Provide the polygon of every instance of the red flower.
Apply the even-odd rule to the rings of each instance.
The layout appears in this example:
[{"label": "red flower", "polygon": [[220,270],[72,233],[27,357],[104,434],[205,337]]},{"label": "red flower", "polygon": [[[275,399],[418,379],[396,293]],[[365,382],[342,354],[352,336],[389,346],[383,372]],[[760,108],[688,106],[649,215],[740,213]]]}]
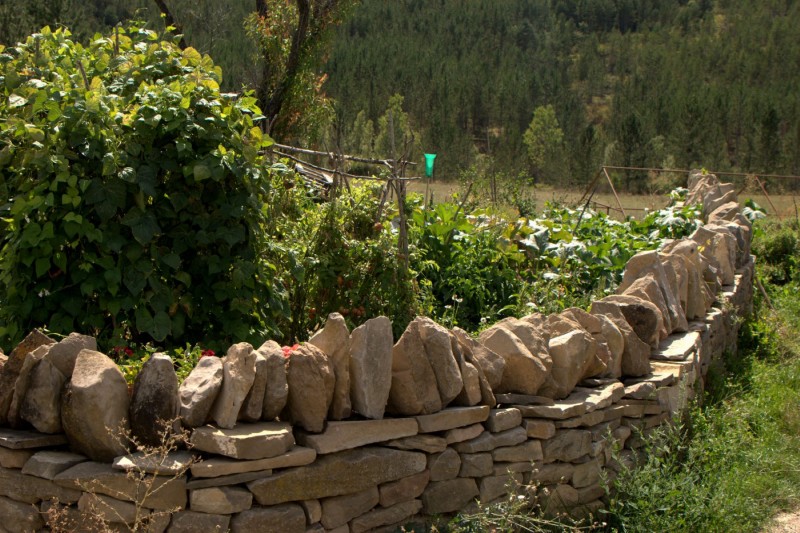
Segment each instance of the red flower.
[{"label": "red flower", "polygon": [[117,356],[119,356],[123,354],[127,356],[131,356],[134,354],[133,350],[129,347],[123,346],[116,346],[112,348],[112,352]]},{"label": "red flower", "polygon": [[295,344],[291,347],[287,346],[283,346],[282,348],[283,354],[286,358],[290,357],[291,353],[299,348],[300,346],[299,344]]},{"label": "red flower", "polygon": [[215,351],[214,351],[210,349],[206,349],[201,352],[201,358],[204,357],[212,357],[216,355]]}]

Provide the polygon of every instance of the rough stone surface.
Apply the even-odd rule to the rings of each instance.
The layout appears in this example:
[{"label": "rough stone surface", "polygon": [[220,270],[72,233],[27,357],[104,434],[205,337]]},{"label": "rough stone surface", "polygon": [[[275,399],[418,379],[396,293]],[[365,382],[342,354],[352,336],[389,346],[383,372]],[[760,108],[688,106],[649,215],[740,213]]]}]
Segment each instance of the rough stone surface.
[{"label": "rough stone surface", "polygon": [[14,387],[22,367],[27,355],[43,345],[53,345],[55,341],[38,330],[33,330],[12,351],[8,356],[5,363],[0,371],[0,425],[4,425],[8,423],[8,414],[14,394]]},{"label": "rough stone surface", "polygon": [[172,515],[171,521],[169,527],[169,533],[196,533],[200,532],[219,533],[224,533],[228,531],[230,523],[231,517],[227,515],[218,515],[189,511],[180,511]]},{"label": "rough stone surface", "polygon": [[393,413],[408,416],[436,413],[442,409],[442,400],[439,392],[435,374],[428,358],[420,331],[420,320],[416,319],[410,323],[392,350],[392,381],[388,403],[388,409]]},{"label": "rough stone surface", "polygon": [[262,416],[264,399],[267,382],[267,364],[266,359],[260,352],[256,352],[255,367],[255,376],[253,384],[245,399],[239,414],[239,419],[248,422],[256,422],[260,420]]},{"label": "rough stone surface", "polygon": [[31,373],[30,383],[20,410],[20,417],[29,423],[40,432],[53,434],[62,432],[60,405],[60,399],[66,379],[59,369],[54,366],[47,357],[36,364]]},{"label": "rough stone surface", "polygon": [[181,475],[189,469],[196,457],[187,451],[175,450],[165,454],[161,453],[151,454],[143,452],[136,452],[129,455],[117,457],[111,465],[116,469],[128,472],[145,473],[156,475],[169,476]]},{"label": "rough stone surface", "polygon": [[505,408],[501,409],[492,409],[486,422],[486,426],[489,431],[493,433],[497,433],[503,431],[519,426],[522,422],[522,417],[520,411],[515,408]]},{"label": "rough stone surface", "polygon": [[32,450],[16,450],[0,447],[0,467],[12,469],[21,469],[34,453]]},{"label": "rough stone surface", "polygon": [[501,384],[506,364],[505,359],[498,354],[471,337],[468,333],[459,328],[453,328],[453,332],[463,350],[467,350],[471,354],[472,358],[481,369],[488,383],[492,390],[496,390]]},{"label": "rough stone surface", "polygon": [[8,412],[8,423],[13,427],[19,427],[22,421],[20,412],[30,384],[33,371],[38,364],[46,355],[52,345],[47,345],[39,347],[32,352],[26,355],[16,380],[12,397]]},{"label": "rough stone surface", "polygon": [[523,422],[523,426],[529,438],[544,439],[548,439],[555,435],[555,425],[552,421],[546,420],[525,419]]},{"label": "rough stone surface", "polygon": [[267,341],[257,350],[263,355],[267,362],[267,380],[262,413],[262,419],[269,422],[279,416],[285,407],[288,399],[288,386],[286,372],[286,359],[283,355],[282,349],[280,345],[273,341]]},{"label": "rough stone surface", "polygon": [[469,426],[451,429],[445,432],[445,441],[448,445],[465,441],[470,440],[480,435],[484,432],[484,425],[477,423]]},{"label": "rough stone surface", "polygon": [[427,468],[430,473],[430,481],[442,481],[458,477],[461,466],[461,460],[459,454],[452,448],[447,448],[444,452],[436,454],[428,455]]},{"label": "rough stone surface", "polygon": [[470,478],[457,478],[452,480],[430,483],[423,493],[421,497],[424,512],[429,515],[445,513],[458,511],[467,505],[470,501],[479,496],[479,489],[474,479]]},{"label": "rough stone surface", "polygon": [[224,458],[214,458],[202,460],[191,465],[191,471],[193,478],[208,477],[215,477],[282,468],[286,468],[306,465],[312,463],[316,457],[316,452],[312,449],[298,446],[294,446],[286,453],[269,458],[247,461]]},{"label": "rough stone surface", "polygon": [[77,333],[72,333],[59,342],[51,346],[47,358],[68,380],[72,375],[77,357],[81,350],[85,349],[97,351],[97,343],[95,338]]},{"label": "rough stone surface", "polygon": [[22,474],[29,475],[51,480],[59,473],[88,459],[83,455],[59,451],[40,451],[33,455],[25,464],[22,469]]},{"label": "rough stone surface", "polygon": [[273,470],[263,470],[236,474],[226,475],[210,478],[194,477],[186,483],[186,488],[190,490],[203,488],[218,487],[242,485],[249,482],[266,478],[272,475]]},{"label": "rough stone surface", "polygon": [[659,339],[663,339],[674,329],[670,320],[666,302],[652,272],[647,274],[642,277],[637,279],[620,294],[627,296],[631,296],[640,298],[653,304],[658,308],[661,318],[661,322],[659,323],[658,334]]},{"label": "rough stone surface", "polygon": [[488,417],[490,410],[488,406],[476,406],[474,407],[459,407],[449,408],[441,412],[429,415],[417,416],[416,419],[419,425],[419,433],[426,433],[443,431],[485,421]]},{"label": "rough stone surface", "polygon": [[668,334],[674,331],[686,331],[688,327],[686,315],[680,303],[679,292],[675,279],[671,280],[662,263],[659,251],[644,251],[636,254],[627,262],[622,282],[617,291],[622,293],[637,280],[648,275],[652,276],[661,294],[665,306],[664,321]]},{"label": "rough stone surface", "polygon": [[445,438],[433,435],[422,434],[389,441],[384,444],[386,446],[403,450],[420,450],[429,453],[438,453],[444,451],[448,443]]},{"label": "rough stone surface", "polygon": [[321,523],[327,529],[332,529],[344,525],[352,519],[357,517],[367,512],[377,505],[379,501],[379,492],[377,487],[372,487],[355,493],[327,498],[321,500],[322,510],[322,516]]},{"label": "rough stone surface", "polygon": [[255,365],[256,355],[250,343],[239,343],[231,346],[222,360],[223,364],[223,383],[210,412],[211,417],[220,428],[232,429],[235,425],[243,403],[255,380]]},{"label": "rough stone surface", "polygon": [[323,430],[334,392],[335,379],[332,365],[326,354],[314,345],[306,343],[290,354],[287,370],[287,380],[289,387],[289,394],[286,408],[291,422],[311,432],[319,432]]},{"label": "rough stone surface", "polygon": [[71,380],[66,386],[62,400],[61,413],[63,427],[72,448],[94,460],[110,462],[114,457],[127,453],[127,444],[118,431],[127,431],[131,428],[128,423],[129,405],[128,387],[124,377],[115,363],[102,353],[84,349],[78,355]]},{"label": "rough stone surface", "polygon": [[321,504],[319,500],[313,499],[315,500],[307,500],[300,502],[300,506],[301,505],[306,515],[306,519],[308,524],[315,524],[321,521],[322,515],[322,508]]},{"label": "rough stone surface", "polygon": [[497,448],[492,451],[492,456],[495,462],[520,462],[525,461],[530,462],[535,461],[539,461],[543,459],[542,444],[537,440],[530,440],[522,444],[514,446]]},{"label": "rough stone surface", "polygon": [[44,519],[36,507],[26,503],[18,502],[8,498],[0,496],[0,516],[2,516],[2,528],[10,533],[26,533],[32,531],[37,531],[45,525]]},{"label": "rough stone surface", "polygon": [[190,509],[194,511],[215,514],[234,514],[248,509],[252,506],[253,494],[243,488],[237,487],[213,487],[209,488],[191,490],[189,498],[190,504]]},{"label": "rough stone surface", "polygon": [[383,484],[379,487],[380,505],[385,508],[403,502],[412,500],[420,496],[429,482],[431,475],[430,471],[426,470],[417,474],[400,479],[396,481]]},{"label": "rough stone surface", "polygon": [[53,435],[40,433],[33,431],[0,428],[0,447],[16,450],[43,448],[62,445],[67,443],[66,437],[62,434]]},{"label": "rough stone surface", "polygon": [[77,506],[79,511],[84,514],[99,518],[101,520],[112,523],[127,524],[133,524],[137,519],[146,517],[149,513],[146,509],[137,511],[136,506],[132,503],[118,500],[104,495],[84,493],[79,500]]},{"label": "rough stone surface", "polygon": [[[77,489],[98,494],[103,494],[120,500],[138,502],[145,508],[160,510],[173,510],[186,507],[187,498],[185,477],[150,476],[146,475],[132,479],[124,472],[113,469],[110,464],[91,462],[83,462],[58,474],[53,481],[57,486],[73,490]],[[80,363],[80,356],[75,370]]]},{"label": "rough stone surface", "polygon": [[650,365],[649,358],[651,351],[651,347],[638,336],[630,325],[621,309],[615,303],[599,301],[592,304],[591,310],[593,314],[602,315],[610,319],[619,330],[624,340],[624,346],[620,366],[622,376],[642,376],[650,372]]},{"label": "rough stone surface", "polygon": [[509,393],[536,394],[547,376],[548,370],[544,363],[538,358],[533,355],[516,335],[503,326],[489,328],[480,335],[480,342],[490,350],[500,355],[506,362],[501,384],[493,390],[499,393]]},{"label": "rough stone surface", "polygon": [[622,312],[630,326],[640,339],[648,344],[652,347],[656,347],[661,337],[662,332],[666,331],[661,313],[657,306],[651,302],[638,297],[625,295],[613,295],[604,298],[600,301],[616,304]]},{"label": "rough stone surface", "polygon": [[374,447],[366,447],[356,450],[351,450],[323,456],[308,466],[286,470],[265,479],[248,483],[248,487],[261,505],[272,505],[288,501],[297,501],[334,496],[357,492],[378,485],[422,472],[426,466],[426,455],[421,453]]},{"label": "rough stone surface", "polygon": [[482,452],[484,453],[465,453],[460,455],[460,467],[458,473],[458,477],[480,477],[492,474],[494,465],[491,453]]},{"label": "rough stone surface", "polygon": [[325,327],[310,338],[309,343],[318,347],[327,355],[333,367],[335,378],[334,394],[329,413],[329,418],[333,420],[341,420],[349,417],[351,413],[349,360],[350,356],[350,334],[344,319],[339,313],[333,313],[328,316]]},{"label": "rough stone surface", "polygon": [[398,523],[416,514],[421,510],[423,505],[420,500],[412,500],[396,504],[390,507],[376,509],[354,519],[350,524],[350,533],[362,533],[373,530],[382,526],[387,526]]},{"label": "rough stone surface", "polygon": [[479,497],[481,502],[490,502],[500,497],[505,495],[514,490],[523,482],[523,476],[517,472],[508,474],[495,476],[488,476],[481,479],[479,485]]},{"label": "rough stone surface", "polygon": [[616,324],[608,317],[604,315],[596,315],[601,322],[601,333],[606,342],[610,353],[610,357],[607,366],[607,376],[618,378],[622,376],[622,364],[625,347],[625,339],[622,333]]},{"label": "rough stone surface", "polygon": [[231,533],[306,533],[306,523],[305,514],[301,506],[297,504],[285,504],[266,508],[253,508],[239,513],[232,518],[230,524]]},{"label": "rough stone surface", "polygon": [[513,446],[521,443],[527,440],[527,432],[521,427],[517,427],[503,432],[494,434],[486,431],[477,437],[468,441],[458,443],[453,446],[459,453],[470,453],[487,452],[499,447],[506,446]]},{"label": "rough stone surface", "polygon": [[319,454],[327,454],[363,446],[369,444],[388,441],[416,435],[418,430],[417,422],[413,419],[388,419],[384,420],[346,421],[329,422],[325,431],[320,434],[301,434],[298,438],[300,444],[314,449]]},{"label": "rough stone surface", "polygon": [[368,418],[382,419],[389,396],[392,382],[392,352],[393,342],[391,322],[387,317],[381,316],[367,321],[352,331],[351,336],[350,361],[351,399],[353,410]]},{"label": "rough stone surface", "polygon": [[223,364],[220,358],[213,356],[202,357],[179,388],[180,416],[182,421],[185,426],[192,428],[205,424],[208,419],[211,409],[222,386],[223,374]]},{"label": "rough stone surface", "polygon": [[30,503],[37,503],[45,499],[58,499],[60,503],[69,504],[77,502],[82,492],[73,488],[64,488],[47,479],[22,474],[19,470],[1,469],[0,474],[0,495],[19,501]]},{"label": "rough stone surface", "polygon": [[287,423],[271,422],[262,422],[257,424],[242,425],[233,429],[222,429],[211,426],[205,426],[194,430],[190,439],[193,449],[226,456],[236,459],[253,460],[275,457],[285,453],[294,445],[294,438],[291,425]]},{"label": "rough stone surface", "polygon": [[134,381],[133,391],[130,407],[130,422],[133,435],[142,443],[149,446],[159,446],[164,442],[171,431],[171,427],[178,416],[179,412],[178,379],[171,358],[164,354],[156,353],[145,363]]},{"label": "rough stone surface", "polygon": [[597,346],[593,339],[586,331],[578,329],[562,335],[551,338],[548,346],[553,362],[553,366],[551,375],[552,379],[541,393],[544,395],[559,399],[567,396],[583,376],[587,367],[595,356]]},{"label": "rough stone surface", "polygon": [[450,332],[445,328],[426,317],[419,317],[414,321],[419,321],[419,333],[423,342],[428,360],[435,376],[440,398],[443,408],[456,398],[463,388],[463,380],[459,366],[453,353]]},{"label": "rough stone surface", "polygon": [[543,457],[545,462],[551,462],[556,461],[569,462],[573,461],[591,452],[591,432],[583,430],[565,429],[557,431],[556,436],[550,439],[542,441],[542,447]]}]

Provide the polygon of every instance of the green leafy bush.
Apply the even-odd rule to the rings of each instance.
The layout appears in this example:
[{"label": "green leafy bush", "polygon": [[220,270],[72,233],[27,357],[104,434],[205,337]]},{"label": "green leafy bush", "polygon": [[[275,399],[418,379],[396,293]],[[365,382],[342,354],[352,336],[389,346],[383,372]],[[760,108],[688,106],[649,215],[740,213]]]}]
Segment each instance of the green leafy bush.
[{"label": "green leafy bush", "polygon": [[12,342],[36,325],[61,333],[77,330],[107,338],[128,338],[138,342],[155,341],[181,345],[188,339],[243,340],[269,327],[271,315],[281,309],[269,272],[262,272],[258,257],[263,244],[261,196],[267,184],[258,151],[271,142],[254,123],[261,115],[254,98],[219,93],[221,70],[194,49],[180,50],[175,44],[136,24],[107,37],[98,35],[86,46],[71,41],[69,31],[44,29],[19,46],[0,49],[0,211],[0,338]]}]

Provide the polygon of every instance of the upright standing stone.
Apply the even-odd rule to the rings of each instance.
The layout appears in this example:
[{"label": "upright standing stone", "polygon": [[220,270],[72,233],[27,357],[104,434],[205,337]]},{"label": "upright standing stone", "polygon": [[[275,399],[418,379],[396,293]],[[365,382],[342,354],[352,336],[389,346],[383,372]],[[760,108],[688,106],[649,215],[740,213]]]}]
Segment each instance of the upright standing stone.
[{"label": "upright standing stone", "polygon": [[505,361],[505,367],[499,387],[494,389],[495,393],[512,392],[526,394],[536,394],[548,375],[548,370],[539,358],[533,356],[518,337],[506,328],[495,326],[483,332],[480,337],[480,342],[490,350],[500,355]]},{"label": "upright standing stone", "polygon": [[342,420],[351,416],[350,383],[350,334],[344,319],[339,313],[333,313],[328,316],[325,327],[310,338],[309,343],[318,347],[327,355],[333,367],[335,380],[334,394],[330,409],[329,416],[332,420]]},{"label": "upright standing stone", "polygon": [[427,356],[420,332],[420,319],[415,319],[408,326],[392,350],[392,380],[388,404],[388,408],[392,413],[406,416],[435,413],[442,409],[442,403],[433,369]]},{"label": "upright standing stone", "polygon": [[463,386],[463,382],[458,363],[452,350],[452,345],[449,331],[429,318],[425,317],[418,317],[420,335],[424,344],[426,354],[434,373],[443,408],[447,406],[460,392]]},{"label": "upright standing stone", "polygon": [[260,420],[262,415],[267,382],[267,362],[265,357],[257,351],[256,353],[254,382],[245,400],[239,415],[239,419],[249,422],[256,422]]},{"label": "upright standing stone", "polygon": [[352,332],[351,337],[350,375],[351,383],[351,397],[353,409],[360,414],[368,418],[377,419],[382,419],[388,399],[391,387],[392,375],[392,354],[393,340],[391,322],[387,317],[381,316],[367,321]]},{"label": "upright standing stone", "polygon": [[255,365],[256,355],[250,343],[238,343],[229,348],[223,360],[223,382],[222,387],[211,410],[211,417],[219,427],[230,429],[234,427],[242,405],[255,380]]},{"label": "upright standing stone", "polygon": [[613,322],[623,336],[624,343],[622,356],[620,364],[620,371],[623,376],[641,376],[650,372],[650,364],[649,359],[651,351],[650,346],[641,340],[631,327],[619,307],[610,302],[597,301],[592,304],[591,312],[606,317]]},{"label": "upright standing stone", "polygon": [[134,383],[130,409],[130,424],[134,437],[144,444],[151,446],[158,446],[165,442],[170,433],[179,413],[178,379],[171,358],[164,353],[155,353],[144,364]]},{"label": "upright standing stone", "polygon": [[316,346],[306,343],[301,346],[290,354],[289,359],[287,376],[289,391],[287,410],[291,422],[301,426],[308,431],[317,433],[323,430],[328,411],[334,394],[335,379],[332,366],[327,356]]},{"label": "upright standing stone", "polygon": [[583,376],[587,365],[591,363],[597,348],[596,344],[588,333],[580,328],[568,333],[551,338],[548,347],[553,360],[552,379],[540,392],[544,396],[560,399],[567,397]]},{"label": "upright standing stone", "polygon": [[74,368],[78,353],[84,349],[95,351],[97,350],[97,343],[95,338],[77,333],[72,333],[53,346],[47,356],[55,367],[56,366],[68,380],[71,376]]},{"label": "upright standing stone", "polygon": [[20,410],[20,415],[22,419],[30,423],[39,431],[43,433],[60,433],[62,429],[60,409],[60,400],[66,377],[52,364],[48,358],[44,358],[33,368],[29,387]]},{"label": "upright standing stone", "polygon": [[71,380],[66,386],[61,409],[63,427],[72,448],[96,461],[110,462],[114,457],[127,453],[127,443],[122,433],[131,429],[128,422],[129,404],[128,387],[124,377],[115,363],[102,353],[84,349],[78,355]]},{"label": "upright standing stone", "polygon": [[284,356],[280,345],[273,341],[267,341],[257,350],[265,357],[267,364],[267,380],[262,413],[262,420],[268,421],[273,420],[278,417],[285,407],[288,397],[288,388],[286,372],[286,359]]},{"label": "upright standing stone", "polygon": [[452,331],[458,340],[462,350],[471,354],[472,360],[482,371],[491,389],[495,390],[500,386],[505,368],[506,364],[505,359],[501,356],[474,339],[465,331],[459,328],[454,328]]},{"label": "upright standing stone", "polygon": [[18,346],[14,348],[0,371],[0,425],[8,424],[8,415],[14,394],[14,387],[27,355],[43,345],[53,345],[55,341],[38,330],[33,330]]},{"label": "upright standing stone", "polygon": [[223,378],[223,364],[220,358],[213,356],[207,356],[201,358],[189,375],[179,387],[180,411],[181,419],[185,427],[199,427],[207,421],[211,409],[222,386]]}]

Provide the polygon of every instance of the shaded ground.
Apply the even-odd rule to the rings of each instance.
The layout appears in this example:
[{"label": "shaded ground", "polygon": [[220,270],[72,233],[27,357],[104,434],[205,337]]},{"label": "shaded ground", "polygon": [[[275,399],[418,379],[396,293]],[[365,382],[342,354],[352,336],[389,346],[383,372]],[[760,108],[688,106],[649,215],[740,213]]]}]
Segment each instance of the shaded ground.
[{"label": "shaded ground", "polygon": [[770,522],[764,530],[764,533],[800,533],[800,509],[793,512],[782,513],[776,516],[771,523]]}]

